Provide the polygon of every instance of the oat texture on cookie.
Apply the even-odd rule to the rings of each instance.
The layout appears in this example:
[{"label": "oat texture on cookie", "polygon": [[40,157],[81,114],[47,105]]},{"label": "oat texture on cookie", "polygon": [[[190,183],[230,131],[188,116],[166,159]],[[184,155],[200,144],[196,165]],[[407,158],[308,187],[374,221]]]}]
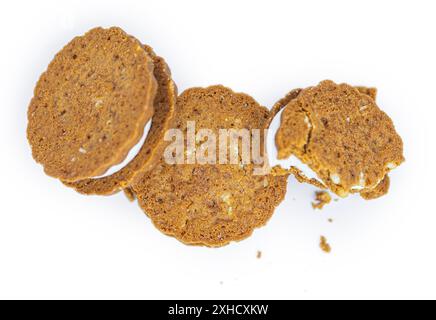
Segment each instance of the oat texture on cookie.
[{"label": "oat texture on cookie", "polygon": [[329,189],[340,196],[344,197],[351,193],[357,193],[366,194],[370,191],[376,189],[390,171],[398,166],[404,161],[403,152],[403,143],[395,128],[391,119],[377,105],[374,100],[376,93],[375,89],[355,88],[346,84],[336,84],[331,81],[323,81],[317,86],[302,90],[296,98],[289,101],[282,114],[280,127],[276,135],[276,143],[280,159],[284,159],[294,155],[311,168]]},{"label": "oat texture on cookie", "polygon": [[28,111],[28,123],[27,134],[35,160],[43,165],[45,172],[52,177],[71,182],[102,175],[112,166],[122,162],[132,147],[138,143],[143,133],[145,125],[153,115],[153,103],[156,91],[156,81],[153,74],[153,60],[139,42],[120,29],[115,27],[110,29],[96,28],[81,36],[75,38],[58,53],[38,81]]},{"label": "oat texture on cookie", "polygon": [[142,147],[134,159],[123,168],[110,176],[99,178],[91,178],[76,182],[71,183],[65,182],[66,185],[74,188],[79,192],[85,194],[110,195],[115,193],[128,187],[138,174],[152,169],[160,159],[164,149],[169,144],[164,139],[165,132],[173,125],[175,113],[175,108],[177,97],[177,88],[171,77],[170,69],[164,59],[156,55],[150,46],[144,46],[147,53],[152,57],[154,64],[154,75],[156,79],[158,88],[154,102],[154,113],[150,130]]},{"label": "oat texture on cookie", "polygon": [[[254,170],[258,164],[252,162],[244,164],[240,161],[236,164],[168,164],[163,158],[160,163],[151,171],[142,175],[136,180],[132,187],[140,205],[159,230],[187,244],[215,247],[222,246],[234,241],[239,241],[251,235],[254,229],[265,225],[272,215],[276,207],[285,197],[288,176],[255,175]],[[197,130],[207,129],[216,134],[222,129],[264,129],[269,120],[269,111],[247,95],[236,93],[222,86],[215,86],[207,88],[195,88],[185,91],[178,99],[175,127],[187,133],[187,123],[195,121]],[[203,141],[196,139],[196,150],[200,149]],[[188,157],[186,149],[183,156]]]}]

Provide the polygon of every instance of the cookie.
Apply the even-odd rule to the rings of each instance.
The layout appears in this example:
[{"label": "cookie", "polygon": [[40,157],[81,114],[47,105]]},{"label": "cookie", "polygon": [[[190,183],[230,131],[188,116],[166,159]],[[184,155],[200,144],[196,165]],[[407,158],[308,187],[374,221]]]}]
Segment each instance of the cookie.
[{"label": "cookie", "polygon": [[[253,230],[266,224],[276,208],[284,198],[287,185],[287,176],[253,175],[255,167],[262,166],[251,161],[244,163],[240,160],[233,164],[228,162],[230,153],[228,139],[220,139],[219,144],[227,140],[227,147],[225,147],[227,164],[201,163],[186,164],[193,151],[187,148],[182,151],[168,153],[182,155],[184,159],[183,164],[168,164],[164,158],[153,170],[140,176],[131,186],[141,207],[160,231],[176,238],[186,244],[214,247],[223,246],[233,241],[238,241],[246,238],[252,234]],[[236,93],[229,89],[221,86],[214,86],[207,88],[195,88],[185,91],[178,99],[175,126],[183,132],[185,147],[189,141],[185,134],[188,130],[188,122],[195,123],[196,134],[201,129],[207,129],[218,137],[220,129],[264,129],[270,118],[269,111],[247,95]],[[199,152],[208,140],[203,140],[197,135],[195,151]]]},{"label": "cookie", "polygon": [[58,53],[40,78],[35,89],[33,98],[28,109],[28,123],[27,134],[34,159],[43,166],[46,174],[64,181],[73,182],[104,174],[110,167],[122,162],[130,150],[141,138],[145,125],[153,115],[153,103],[157,87],[153,72],[153,60],[139,42],[118,28],[103,29],[96,28],[81,36],[74,39]]},{"label": "cookie", "polygon": [[[282,168],[278,166],[272,169],[272,174],[277,175],[292,174],[296,178],[298,182],[303,183],[309,184],[321,189],[326,189],[323,183],[318,180],[314,178],[308,178],[301,170],[294,166],[288,169]],[[382,182],[376,187],[372,190],[365,191],[360,194],[364,199],[369,200],[375,199],[387,194],[389,190],[390,182],[388,175],[386,175]],[[282,99],[275,104],[272,110],[273,117],[275,117],[289,102],[297,97],[302,90],[303,89],[295,89],[290,92]],[[375,101],[377,96],[377,88],[370,88],[362,86],[357,86],[359,87],[355,87],[358,91],[370,97]],[[321,203],[319,202],[315,204],[314,208],[318,208]],[[324,202],[321,208],[324,207]],[[317,197],[318,199],[318,192]]]},{"label": "cookie", "polygon": [[404,161],[403,152],[403,143],[396,131],[392,121],[384,112],[380,110],[371,96],[375,97],[374,89],[363,93],[357,89],[346,84],[338,85],[331,81],[323,81],[318,86],[309,88],[301,91],[298,97],[289,102],[282,113],[281,124],[276,136],[276,143],[280,159],[284,159],[292,155],[296,156],[313,170],[329,189],[340,196],[344,197],[351,193],[364,193],[377,187],[389,171],[400,165]]},{"label": "cookie", "polygon": [[150,170],[160,160],[163,151],[168,144],[164,139],[165,132],[169,129],[173,122],[177,97],[177,89],[172,79],[170,70],[164,59],[157,56],[150,47],[144,46],[147,53],[152,57],[154,64],[154,77],[156,78],[158,87],[154,103],[154,113],[150,130],[143,145],[135,158],[119,171],[109,176],[100,178],[92,178],[72,183],[65,183],[66,185],[74,188],[79,192],[84,194],[109,195],[113,194],[127,187],[130,183],[139,173]]},{"label": "cookie", "polygon": [[[285,169],[279,166],[275,166],[277,167],[272,168],[272,174],[276,175],[280,175],[291,174],[295,177],[298,182],[302,183],[309,184],[318,188],[322,189],[326,189],[326,186],[321,182],[315,178],[309,178],[298,168],[292,165],[289,169]],[[272,118],[270,122],[272,122],[273,119],[289,102],[297,97],[302,90],[303,89],[295,89],[290,92],[283,98],[274,105],[272,109]],[[362,197],[368,200],[377,198],[388,193],[389,187],[389,183],[386,187],[386,184],[375,188],[374,191],[369,191],[364,194],[362,192]],[[361,93],[369,96],[375,100],[377,96],[377,88],[370,88],[362,86],[357,86],[359,87],[354,87]],[[387,176],[385,179],[389,179]]]}]

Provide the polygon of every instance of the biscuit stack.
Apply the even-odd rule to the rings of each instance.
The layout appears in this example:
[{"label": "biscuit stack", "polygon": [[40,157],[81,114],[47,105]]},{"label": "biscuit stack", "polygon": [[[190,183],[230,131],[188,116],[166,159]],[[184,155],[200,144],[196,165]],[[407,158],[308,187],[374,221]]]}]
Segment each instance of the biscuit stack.
[{"label": "biscuit stack", "polygon": [[[221,86],[189,89],[179,96],[165,60],[155,54],[153,50],[118,28],[96,28],[70,42],[55,57],[38,81],[29,107],[27,135],[34,159],[43,166],[47,175],[61,180],[63,184],[87,195],[111,195],[123,190],[131,199],[137,198],[140,206],[159,230],[187,244],[216,247],[247,238],[255,228],[265,225],[286,194],[287,179],[290,174],[298,175],[299,181],[312,183],[344,197],[352,193],[359,193],[364,199],[374,199],[387,193],[389,188],[389,172],[404,161],[402,141],[391,120],[376,104],[376,90],[325,81],[315,87],[294,90],[275,105],[271,111],[261,106],[251,97]],[[280,159],[295,156],[308,165],[320,179],[304,179],[297,168],[265,170],[263,174],[255,173],[268,165],[238,158],[236,163],[230,161],[201,163],[197,162],[169,163],[164,156],[171,142],[166,136],[172,128],[187,133],[190,123],[195,123],[195,133],[205,130],[216,137],[224,130],[263,130],[268,128],[275,115],[283,109],[281,124],[275,137]],[[143,143],[137,155],[121,169],[112,174],[105,174],[109,169],[124,162],[130,150],[139,143]],[[192,150],[182,148],[179,155],[183,160],[192,156]],[[194,152],[201,152],[204,141],[197,139],[194,144]],[[144,129],[150,121],[152,125],[144,140]],[[228,144],[225,158],[233,153]],[[183,136],[183,147],[189,138]],[[245,147],[237,145],[238,152]],[[264,147],[264,136],[260,143]]]}]

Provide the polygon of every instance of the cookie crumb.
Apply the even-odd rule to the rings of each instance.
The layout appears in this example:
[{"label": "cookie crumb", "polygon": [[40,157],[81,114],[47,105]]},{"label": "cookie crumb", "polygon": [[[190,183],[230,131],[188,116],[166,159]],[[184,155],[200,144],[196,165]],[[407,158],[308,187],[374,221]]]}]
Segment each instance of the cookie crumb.
[{"label": "cookie crumb", "polygon": [[257,251],[257,257],[256,255],[257,259],[261,259],[262,257],[262,252],[261,251]]},{"label": "cookie crumb", "polygon": [[[224,146],[227,151],[222,165],[205,165],[197,162],[180,166],[170,165],[163,156],[156,166],[133,181],[131,187],[136,195],[140,206],[151,219],[155,226],[164,233],[172,236],[186,244],[219,247],[244,239],[251,235],[253,230],[264,225],[273,214],[275,209],[285,197],[288,176],[276,177],[270,175],[256,176],[258,168],[260,172],[263,166],[257,164],[251,159],[247,162],[246,169],[241,169],[236,163],[231,165],[231,143]],[[250,128],[265,128],[271,112],[260,105],[252,98],[245,94],[234,93],[231,89],[218,85],[206,88],[194,88],[188,89],[178,97],[176,121],[174,127],[184,132],[189,129],[189,122],[195,121],[198,128],[208,128],[215,136],[219,136],[223,129],[231,130],[229,136],[241,139],[236,133],[240,130],[250,130]],[[245,110],[244,103],[250,105],[249,110]],[[254,260],[257,249],[252,252]],[[227,124],[223,118],[229,119]],[[189,225],[184,222],[188,220]]]},{"label": "cookie crumb", "polygon": [[328,221],[329,223],[333,223],[335,221],[331,218],[329,218]]},{"label": "cookie crumb", "polygon": [[332,199],[329,193],[325,191],[318,191],[317,193],[316,191],[315,198],[316,202],[312,202],[312,205],[313,209],[319,209],[319,210],[323,209],[324,206],[330,203]]},{"label": "cookie crumb", "polygon": [[320,246],[321,250],[325,252],[326,253],[331,253],[331,247],[329,243],[328,243],[326,238],[323,236],[321,236],[320,241]]}]

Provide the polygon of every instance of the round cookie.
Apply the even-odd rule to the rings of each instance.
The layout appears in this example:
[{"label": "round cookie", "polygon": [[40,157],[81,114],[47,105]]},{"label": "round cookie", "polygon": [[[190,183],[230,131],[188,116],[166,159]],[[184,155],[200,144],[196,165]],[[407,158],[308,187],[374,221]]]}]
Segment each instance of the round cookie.
[{"label": "round cookie", "polygon": [[[141,207],[160,231],[190,245],[203,245],[213,247],[223,246],[233,241],[239,241],[251,235],[254,229],[265,225],[274,212],[275,208],[284,198],[287,185],[287,176],[277,177],[270,175],[253,175],[256,164],[252,162],[245,164],[208,164],[185,164],[189,153],[186,149],[179,153],[185,157],[184,164],[168,164],[164,159],[151,171],[140,176],[131,186]],[[247,95],[235,93],[221,85],[207,88],[195,88],[185,91],[178,99],[175,127],[186,133],[189,122],[195,121],[196,133],[201,129],[208,129],[217,135],[220,129],[264,129],[269,119],[269,111]],[[196,139],[196,151],[200,150],[205,142],[201,139]],[[187,137],[184,133],[184,141],[186,147]]]},{"label": "round cookie", "polygon": [[141,137],[145,126],[153,114],[153,102],[156,90],[156,83],[153,73],[153,60],[138,41],[118,28],[103,29],[96,28],[81,36],[74,39],[58,53],[40,78],[35,89],[33,98],[28,109],[28,123],[27,134],[35,160],[43,165],[45,172],[52,177],[71,182],[101,175],[110,167],[123,161],[132,147],[137,144]]},{"label": "round cookie", "polygon": [[341,196],[346,196],[350,193],[364,193],[377,187],[389,171],[401,164],[404,160],[403,153],[403,143],[396,131],[391,119],[378,107],[371,96],[375,97],[375,90],[357,89],[345,84],[338,85],[330,81],[323,81],[317,86],[303,90],[297,97],[288,103],[282,115],[281,124],[276,136],[276,144],[278,148],[280,160],[286,158],[293,154],[310,167],[332,191]]},{"label": "round cookie", "polygon": [[176,86],[172,80],[170,70],[164,59],[157,56],[150,47],[144,46],[145,49],[152,58],[154,62],[154,75],[157,81],[158,88],[154,102],[154,113],[150,130],[143,145],[135,158],[119,171],[109,176],[100,178],[92,178],[72,183],[64,182],[67,186],[75,188],[79,192],[84,194],[111,195],[127,187],[137,174],[152,169],[155,164],[160,160],[163,150],[169,144],[164,139],[165,132],[170,128],[174,120],[175,108],[177,97],[177,90]]}]

